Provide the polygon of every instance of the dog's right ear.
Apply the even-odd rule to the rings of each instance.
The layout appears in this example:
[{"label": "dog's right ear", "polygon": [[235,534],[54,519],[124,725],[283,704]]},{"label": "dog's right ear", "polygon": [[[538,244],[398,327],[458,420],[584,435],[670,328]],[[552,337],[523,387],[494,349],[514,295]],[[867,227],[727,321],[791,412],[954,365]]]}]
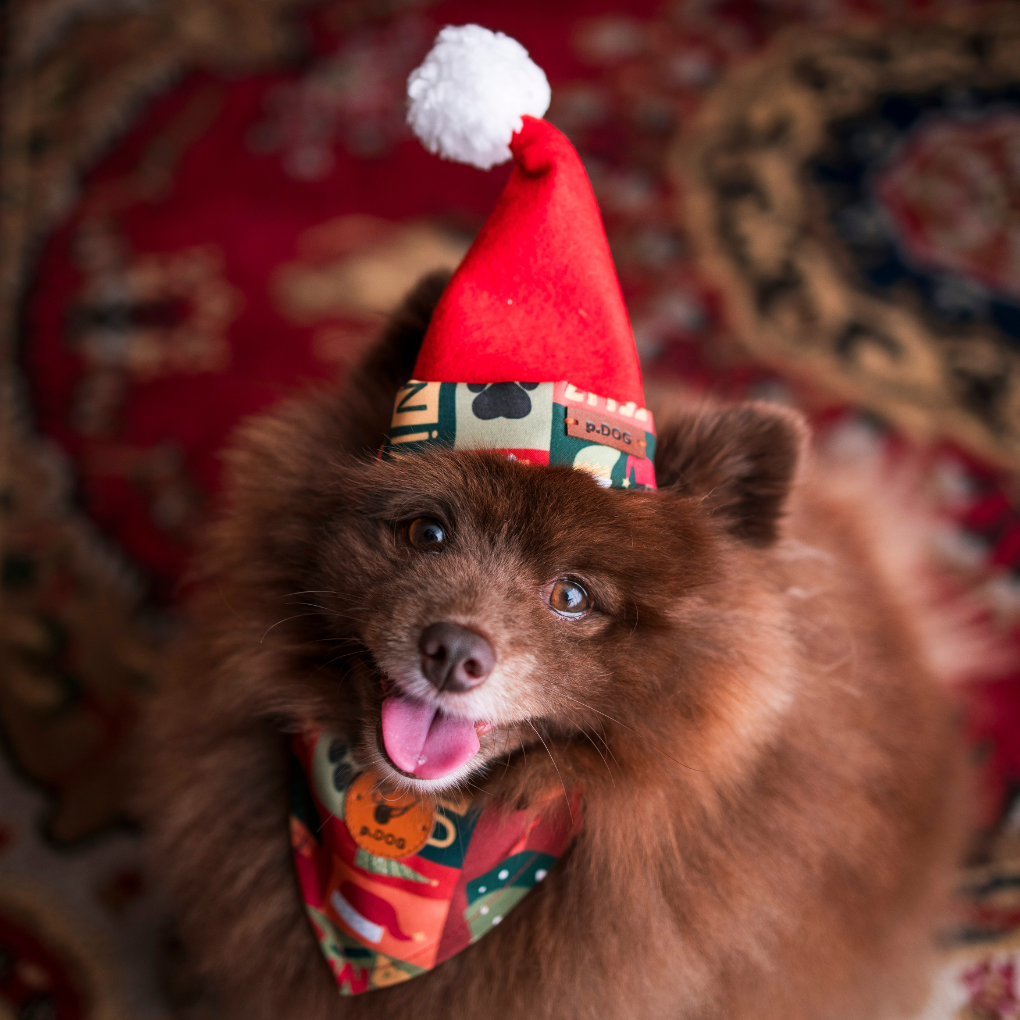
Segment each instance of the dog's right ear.
[{"label": "dog's right ear", "polygon": [[723,519],[728,532],[752,546],[765,547],[777,540],[782,514],[810,433],[805,418],[795,411],[764,403],[748,403],[730,407],[712,408],[673,419],[665,425],[657,439],[655,465],[658,488],[702,499],[713,515]]},{"label": "dog's right ear", "polygon": [[420,348],[436,305],[452,274],[449,270],[438,270],[423,276],[392,314],[379,340],[369,352],[358,369],[358,384],[362,386],[364,380],[381,383],[393,394],[411,378]]},{"label": "dog's right ear", "polygon": [[396,393],[412,377],[419,352],[434,310],[452,274],[447,270],[439,270],[424,276],[391,315],[378,340],[349,375],[338,410],[343,406],[342,421],[337,421],[336,430],[346,437],[351,448],[375,453],[384,441],[390,426]]}]

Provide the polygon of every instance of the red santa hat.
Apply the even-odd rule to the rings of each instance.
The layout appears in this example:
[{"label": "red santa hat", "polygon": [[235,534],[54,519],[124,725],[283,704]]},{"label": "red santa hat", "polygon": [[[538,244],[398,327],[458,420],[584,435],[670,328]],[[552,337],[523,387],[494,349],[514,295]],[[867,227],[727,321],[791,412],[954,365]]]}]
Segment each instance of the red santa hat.
[{"label": "red santa hat", "polygon": [[417,360],[414,380],[398,394],[388,448],[390,455],[439,442],[460,449],[494,449],[533,463],[567,464],[591,472],[602,485],[626,488],[653,488],[654,425],[644,405],[639,359],[595,197],[580,159],[567,137],[541,118],[551,100],[548,81],[518,41],[475,25],[443,28],[428,58],[409,78],[409,124],[428,149],[442,157],[487,169],[512,157],[515,166],[500,199],[440,298]]}]

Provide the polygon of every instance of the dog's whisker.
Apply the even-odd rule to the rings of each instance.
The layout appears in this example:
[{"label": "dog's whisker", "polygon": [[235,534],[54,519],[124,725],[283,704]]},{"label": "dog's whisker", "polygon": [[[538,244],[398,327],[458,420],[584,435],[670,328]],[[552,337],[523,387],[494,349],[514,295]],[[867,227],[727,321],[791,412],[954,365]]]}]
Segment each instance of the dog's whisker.
[{"label": "dog's whisker", "polygon": [[598,735],[606,749],[606,752],[612,757],[614,762],[622,775],[623,769],[612,750],[605,735],[605,723],[599,719],[599,724],[601,732],[596,731],[593,725],[592,730]]},{"label": "dog's whisker", "polygon": [[293,602],[289,603],[285,603],[285,605],[309,607],[319,609],[326,613],[333,615],[338,615],[335,610],[333,610],[315,603],[305,602]]},{"label": "dog's whisker", "polygon": [[294,650],[299,649],[314,644],[341,644],[350,642],[353,639],[347,638],[337,638],[315,637],[289,647]]},{"label": "dog's whisker", "polygon": [[[314,676],[327,667],[343,660],[357,657],[363,654],[362,648],[358,648],[353,651],[341,654],[330,659],[322,663],[313,670],[312,675]],[[345,639],[352,642],[355,639]]]},{"label": "dog's whisker", "polygon": [[[636,728],[625,723],[581,701],[563,693],[562,696],[572,701],[586,709],[599,715],[603,716],[616,724],[621,726],[634,732],[639,732]],[[705,770],[695,768],[685,764],[671,755],[653,741],[648,740],[649,744],[662,754],[682,767],[690,771],[700,772],[704,772]]]},{"label": "dog's whisker", "polygon": [[528,772],[526,749],[525,743],[521,740],[519,728],[515,723],[514,729],[515,734],[521,749],[524,760],[525,778],[527,778]]},{"label": "dog's whisker", "polygon": [[529,718],[528,723],[538,737],[548,754],[563,788],[563,794],[566,802],[571,823],[573,826],[573,817],[570,800],[567,789],[558,765],[555,760],[544,738]]},{"label": "dog's whisker", "polygon": [[609,766],[608,761],[585,727],[581,726],[580,731],[589,741],[595,749],[604,763],[613,785],[615,786],[615,779]]},{"label": "dog's whisker", "polygon": [[317,613],[308,613],[306,614],[298,614],[279,620],[268,628],[263,635],[259,643],[262,644],[270,632],[278,626],[287,622],[298,619],[318,615]]}]

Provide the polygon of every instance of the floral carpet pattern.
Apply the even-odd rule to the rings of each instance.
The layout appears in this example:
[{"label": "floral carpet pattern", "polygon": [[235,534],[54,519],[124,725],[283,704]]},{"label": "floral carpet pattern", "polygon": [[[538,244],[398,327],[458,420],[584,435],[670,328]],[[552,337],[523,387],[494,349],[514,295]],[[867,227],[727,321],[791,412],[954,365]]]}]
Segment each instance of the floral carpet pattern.
[{"label": "floral carpet pattern", "polygon": [[[170,922],[143,864],[127,806],[138,717],[186,585],[188,550],[218,500],[221,450],[239,421],[303,387],[342,377],[402,293],[426,270],[456,264],[502,187],[506,169],[485,173],[430,158],[403,128],[404,81],[443,24],[476,21],[519,38],[552,81],[551,119],[578,145],[597,194],[649,380],[796,403],[813,416],[824,442],[849,456],[919,455],[945,525],[938,554],[1020,651],[1020,6],[944,0],[563,0],[417,0],[17,0],[8,5],[0,169],[0,552],[0,1020],[169,1017]],[[969,731],[984,781],[983,834],[961,879],[960,911],[925,1020],[1016,1020],[1020,1008],[1020,669],[969,685]]]}]

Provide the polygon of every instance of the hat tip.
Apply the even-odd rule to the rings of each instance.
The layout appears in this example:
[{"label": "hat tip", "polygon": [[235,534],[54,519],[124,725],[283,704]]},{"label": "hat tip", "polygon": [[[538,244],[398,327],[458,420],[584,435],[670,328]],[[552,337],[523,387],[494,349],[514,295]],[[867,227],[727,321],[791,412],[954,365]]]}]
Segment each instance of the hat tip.
[{"label": "hat tip", "polygon": [[473,24],[442,28],[430,53],[408,79],[408,124],[428,150],[446,159],[486,169],[511,159],[510,142],[513,134],[521,128],[523,115],[542,118],[551,100],[551,89],[543,71],[530,58],[526,49],[512,37]]}]

